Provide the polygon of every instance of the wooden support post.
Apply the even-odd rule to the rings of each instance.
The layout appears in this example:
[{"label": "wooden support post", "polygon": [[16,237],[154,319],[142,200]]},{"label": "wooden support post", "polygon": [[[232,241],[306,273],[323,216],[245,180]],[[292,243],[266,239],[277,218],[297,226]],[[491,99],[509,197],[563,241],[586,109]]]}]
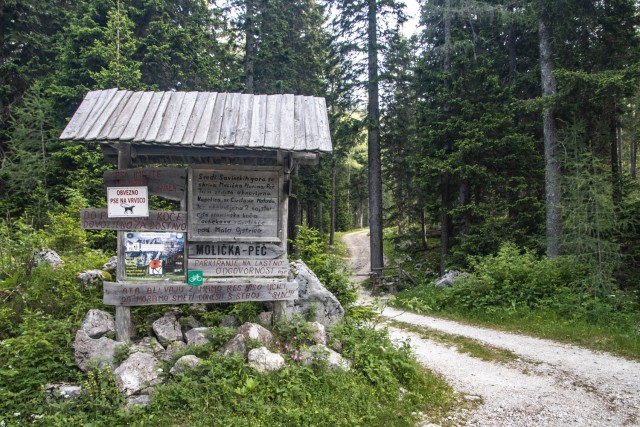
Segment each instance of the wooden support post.
[{"label": "wooden support post", "polygon": [[[281,246],[284,251],[283,257],[287,258],[288,254],[287,248],[288,246],[288,204],[289,198],[288,191],[284,191],[286,183],[285,180],[290,180],[289,171],[286,170],[288,162],[293,160],[289,158],[283,159],[282,153],[279,151],[278,160],[279,165],[283,168],[283,173],[280,174],[280,207],[279,232],[281,240]],[[287,301],[273,301],[273,323],[275,324],[285,322],[287,319],[286,307]],[[287,185],[291,185],[290,181]]]},{"label": "wooden support post", "polygon": [[[116,340],[122,342],[130,342],[131,318],[130,307],[116,306],[115,320],[116,330]],[[117,231],[117,263],[116,278],[118,282],[124,281],[126,268],[124,240],[124,231]],[[131,163],[131,143],[120,142],[118,146],[118,169],[126,169],[130,167]]]}]

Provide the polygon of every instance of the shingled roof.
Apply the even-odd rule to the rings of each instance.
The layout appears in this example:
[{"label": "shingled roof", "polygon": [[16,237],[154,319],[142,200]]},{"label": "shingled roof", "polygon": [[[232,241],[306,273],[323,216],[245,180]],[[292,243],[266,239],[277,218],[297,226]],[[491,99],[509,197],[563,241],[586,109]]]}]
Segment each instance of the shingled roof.
[{"label": "shingled roof", "polygon": [[332,151],[326,107],[324,98],[286,94],[280,95],[258,95],[234,93],[199,92],[136,92],[114,89],[92,91],[87,94],[60,137],[65,140],[104,142],[131,142],[135,144],[156,144],[167,146],[278,150],[294,152],[328,152]]}]

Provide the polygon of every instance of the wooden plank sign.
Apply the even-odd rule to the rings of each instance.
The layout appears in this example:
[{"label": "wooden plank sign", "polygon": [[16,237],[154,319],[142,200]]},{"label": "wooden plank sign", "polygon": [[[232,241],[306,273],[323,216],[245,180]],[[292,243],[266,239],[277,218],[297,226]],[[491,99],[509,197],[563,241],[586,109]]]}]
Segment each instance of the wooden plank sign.
[{"label": "wooden plank sign", "polygon": [[90,209],[80,209],[81,228],[86,229],[107,230],[130,231],[160,231],[183,232],[187,232],[187,213],[180,211],[149,211],[149,216],[145,218],[109,218],[107,209],[92,208]]},{"label": "wooden plank sign", "polygon": [[190,243],[188,247],[188,256],[191,258],[200,258],[209,259],[213,258],[220,259],[234,259],[241,258],[264,259],[274,259],[279,257],[284,254],[283,248],[275,244],[269,243],[253,243],[231,242],[218,242],[208,243],[204,242],[200,243]]},{"label": "wooden plank sign", "polygon": [[190,169],[189,226],[190,240],[195,241],[278,241],[280,181],[280,170],[217,169],[194,169]]},{"label": "wooden plank sign", "polygon": [[148,186],[149,194],[163,197],[172,200],[180,201],[185,198],[186,192],[187,173],[185,169],[177,168],[138,168],[136,169],[125,169],[106,171],[103,174],[106,187]]},{"label": "wooden plank sign", "polygon": [[137,306],[170,304],[217,303],[255,301],[284,301],[298,298],[298,281],[288,281],[280,279],[254,279],[250,281],[218,282],[206,282],[199,286],[192,286],[179,282],[131,282],[125,283],[103,282],[103,301],[104,305],[127,306]]},{"label": "wooden plank sign", "polygon": [[287,277],[289,273],[289,261],[286,259],[264,260],[248,259],[190,259],[188,261],[188,266],[189,270],[202,270],[204,277]]}]

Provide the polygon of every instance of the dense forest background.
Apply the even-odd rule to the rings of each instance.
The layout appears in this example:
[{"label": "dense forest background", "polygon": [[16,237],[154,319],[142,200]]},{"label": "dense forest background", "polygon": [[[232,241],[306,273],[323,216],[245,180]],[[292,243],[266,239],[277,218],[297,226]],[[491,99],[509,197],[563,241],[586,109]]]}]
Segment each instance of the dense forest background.
[{"label": "dense forest background", "polygon": [[[105,163],[98,147],[60,142],[58,136],[88,90],[116,87],[132,90],[223,91],[257,93],[292,93],[327,97],[335,153],[322,157],[319,167],[300,166],[296,171],[291,219],[330,234],[369,223],[369,189],[382,182],[381,218],[384,227],[397,227],[398,234],[412,241],[418,257],[438,252],[436,269],[464,268],[472,257],[496,253],[505,242],[553,256],[571,254],[592,270],[585,287],[604,295],[612,286],[640,290],[640,190],[637,177],[638,111],[640,100],[640,49],[638,5],[633,0],[495,0],[422,0],[419,25],[413,37],[406,36],[404,5],[391,0],[229,0],[221,3],[198,0],[65,1],[11,0],[2,3],[0,14],[0,209],[5,230],[51,227],[51,215],[64,209],[105,205],[101,172],[116,166]],[[114,238],[95,234],[90,243],[104,248],[115,247]],[[376,158],[381,153],[382,176],[378,176]],[[439,246],[426,238],[439,237]]]}]

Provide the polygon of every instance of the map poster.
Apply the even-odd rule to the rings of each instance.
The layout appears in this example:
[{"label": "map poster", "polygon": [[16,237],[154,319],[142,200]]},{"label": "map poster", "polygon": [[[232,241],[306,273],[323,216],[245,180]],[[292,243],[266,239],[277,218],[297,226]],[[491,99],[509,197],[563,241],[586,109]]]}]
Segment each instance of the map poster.
[{"label": "map poster", "polygon": [[170,232],[136,232],[130,231],[124,233],[125,261],[125,275],[126,279],[145,280],[159,280],[163,279],[178,280],[184,280],[185,274],[184,256],[185,234]]}]

